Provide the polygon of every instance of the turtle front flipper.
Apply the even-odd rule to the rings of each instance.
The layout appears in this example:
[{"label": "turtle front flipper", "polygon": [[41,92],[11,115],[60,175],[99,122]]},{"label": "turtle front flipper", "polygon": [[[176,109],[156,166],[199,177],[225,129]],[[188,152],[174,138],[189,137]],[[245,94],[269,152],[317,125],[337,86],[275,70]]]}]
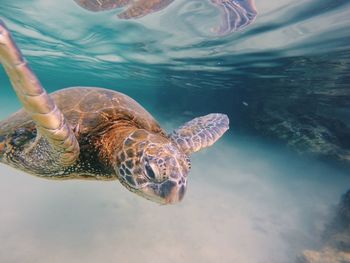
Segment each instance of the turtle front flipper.
[{"label": "turtle front flipper", "polygon": [[221,35],[225,35],[235,31],[240,30],[251,24],[255,19],[257,15],[257,12],[255,4],[255,0],[211,0],[212,4],[213,3],[221,10],[222,14],[221,18],[222,22],[219,28],[215,31]]},{"label": "turtle front flipper", "polygon": [[117,15],[119,16],[117,17],[124,19],[139,18],[151,13],[153,13],[161,10],[165,8],[171,4],[174,0],[139,0],[137,1],[132,3],[131,6],[121,13]]},{"label": "turtle front flipper", "polygon": [[226,114],[213,113],[208,115],[196,118],[186,123],[178,129],[174,131],[170,134],[170,138],[181,150],[187,154],[192,154],[190,153],[196,152],[215,143],[229,128],[229,120]]},{"label": "turtle front flipper", "polygon": [[[48,163],[62,167],[66,167],[74,163],[79,155],[79,145],[75,136],[65,118],[54,102],[46,92],[22,55],[16,45],[4,23],[0,19],[0,61],[9,77],[13,87],[19,99],[28,113],[35,123],[38,132],[37,139],[33,146],[34,147],[40,138],[45,138],[49,144],[51,149],[43,149],[43,151],[51,151],[55,153],[55,158]],[[43,156],[50,156],[50,153],[43,153]]]}]

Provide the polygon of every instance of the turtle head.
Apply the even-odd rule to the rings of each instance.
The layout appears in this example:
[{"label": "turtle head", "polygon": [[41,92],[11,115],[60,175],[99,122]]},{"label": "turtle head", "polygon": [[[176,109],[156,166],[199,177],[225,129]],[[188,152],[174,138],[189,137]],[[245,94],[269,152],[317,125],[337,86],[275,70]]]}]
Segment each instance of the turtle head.
[{"label": "turtle head", "polygon": [[186,191],[187,181],[187,177],[191,166],[189,156],[192,153],[211,145],[222,136],[228,128],[229,122],[228,117],[223,114],[211,114],[194,119],[186,123],[168,136],[161,134],[155,134],[142,129],[137,130],[133,132],[124,140],[122,150],[117,154],[116,169],[117,173],[122,184],[130,190],[152,201],[163,204],[175,203],[182,200]]},{"label": "turtle head", "polygon": [[190,169],[190,161],[188,155],[183,152],[169,139],[165,135],[154,134],[142,129],[135,131],[123,141],[123,150],[117,155],[117,173],[122,184],[130,190],[147,199],[162,204],[169,204],[181,201],[185,194],[187,181],[187,176]]}]

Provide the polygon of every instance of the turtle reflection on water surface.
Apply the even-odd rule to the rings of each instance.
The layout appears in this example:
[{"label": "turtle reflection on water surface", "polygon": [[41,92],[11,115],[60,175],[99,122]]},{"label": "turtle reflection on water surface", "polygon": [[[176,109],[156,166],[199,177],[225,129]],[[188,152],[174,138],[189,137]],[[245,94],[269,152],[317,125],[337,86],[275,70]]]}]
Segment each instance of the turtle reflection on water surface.
[{"label": "turtle reflection on water surface", "polygon": [[[127,7],[125,10],[118,14],[118,18],[125,19],[139,18],[152,13],[162,10],[171,4],[175,0],[97,0],[74,0],[77,4],[86,9],[94,12],[110,10],[117,8]],[[257,15],[255,0],[210,0],[221,12],[221,25],[217,30],[217,34],[224,35],[244,28],[253,22]]]},{"label": "turtle reflection on water surface", "polygon": [[13,87],[24,108],[0,123],[0,162],[34,175],[49,179],[75,179],[118,180],[131,191],[150,200],[164,204],[179,202],[185,193],[190,165],[189,154],[211,145],[221,137],[228,128],[229,120],[225,114],[211,114],[194,119],[168,135],[150,114],[135,101],[122,93],[95,87],[79,87],[64,89],[48,95],[28,65],[3,22],[0,19],[0,61],[9,77]]}]

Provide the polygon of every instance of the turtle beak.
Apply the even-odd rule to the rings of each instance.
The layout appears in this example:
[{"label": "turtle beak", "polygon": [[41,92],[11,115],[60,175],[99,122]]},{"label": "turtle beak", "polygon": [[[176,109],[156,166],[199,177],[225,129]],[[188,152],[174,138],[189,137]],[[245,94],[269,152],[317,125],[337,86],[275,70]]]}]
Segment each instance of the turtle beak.
[{"label": "turtle beak", "polygon": [[168,204],[174,204],[179,202],[183,199],[186,189],[185,185],[183,185],[179,186],[176,182],[169,180],[168,180],[160,184],[151,184],[147,185],[144,191],[147,195],[147,199],[148,199],[154,202],[165,205]]},{"label": "turtle beak", "polygon": [[165,182],[160,186],[160,192],[159,192],[161,197],[164,198],[166,204],[173,204],[179,202],[183,199],[185,193],[185,189],[184,185],[180,186],[175,182],[170,180]]}]

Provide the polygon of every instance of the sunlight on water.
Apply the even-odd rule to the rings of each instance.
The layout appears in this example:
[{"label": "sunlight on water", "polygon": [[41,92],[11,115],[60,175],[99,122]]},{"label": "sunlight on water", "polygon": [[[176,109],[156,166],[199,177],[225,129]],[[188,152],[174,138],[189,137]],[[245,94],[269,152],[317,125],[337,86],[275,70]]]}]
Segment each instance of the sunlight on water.
[{"label": "sunlight on water", "polygon": [[[74,58],[74,64],[79,64],[84,70],[93,70],[94,64],[98,68],[106,63],[110,67],[110,62],[140,63],[146,65],[157,65],[162,64],[171,68],[184,68],[200,70],[211,69],[218,63],[211,64],[209,60],[214,58],[217,63],[227,57],[270,51],[277,55],[289,56],[299,54],[322,53],[343,48],[340,42],[335,45],[331,44],[334,38],[345,38],[349,36],[346,27],[350,23],[348,1],[342,1],[332,4],[333,1],[321,1],[317,0],[302,2],[289,1],[283,3],[279,1],[258,2],[259,18],[245,30],[236,33],[224,38],[219,38],[211,34],[211,29],[219,23],[219,12],[207,1],[188,1],[180,0],[159,13],[147,16],[139,20],[130,21],[118,20],[115,11],[93,13],[80,8],[71,0],[66,0],[58,2],[50,1],[37,1],[24,0],[19,4],[14,4],[8,0],[3,0],[5,7],[0,12],[9,26],[18,34],[22,35],[24,53],[35,58],[45,55],[49,58],[44,63],[50,63],[51,67],[57,63],[57,59],[69,59],[63,63],[70,65],[69,61]],[[227,66],[220,65],[216,69],[227,70]],[[246,62],[240,56],[236,63]]]},{"label": "sunlight on water", "polygon": [[[213,30],[220,25],[220,11],[207,0],[177,0],[165,9],[136,20],[122,20],[117,17],[119,9],[102,12],[91,12],[80,7],[72,0],[51,1],[43,0],[0,1],[0,15],[12,32],[16,41],[49,93],[70,86],[92,86],[110,88],[127,94],[142,104],[169,132],[191,118],[213,112],[229,114],[231,130],[215,146],[193,156],[193,168],[190,174],[188,191],[182,203],[172,206],[159,206],[132,194],[117,182],[47,181],[27,175],[4,165],[0,165],[0,262],[153,262],[185,262],[294,263],[305,249],[319,250],[325,243],[323,239],[325,229],[334,216],[340,198],[350,187],[350,93],[349,89],[350,71],[350,2],[345,0],[257,1],[258,18],[243,30],[219,37]],[[19,109],[20,105],[2,68],[0,72],[0,121]]]}]

